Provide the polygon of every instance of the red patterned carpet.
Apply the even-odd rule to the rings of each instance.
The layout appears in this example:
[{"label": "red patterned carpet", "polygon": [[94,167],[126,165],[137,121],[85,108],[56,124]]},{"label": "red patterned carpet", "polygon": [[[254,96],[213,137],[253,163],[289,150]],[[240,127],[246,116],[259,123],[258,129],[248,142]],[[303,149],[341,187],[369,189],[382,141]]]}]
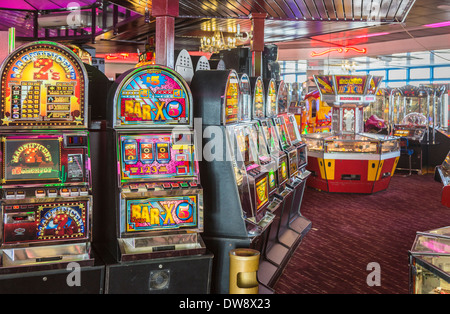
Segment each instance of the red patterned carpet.
[{"label": "red patterned carpet", "polygon": [[[408,253],[413,243],[417,231],[424,231],[450,225],[450,209],[440,204],[442,184],[435,181],[433,174],[421,175],[414,174],[410,177],[394,176],[387,190],[370,195],[348,194],[337,194],[318,191],[310,188],[306,188],[302,208],[302,214],[312,221],[312,228],[292,256],[283,273],[274,287],[276,294],[409,294],[409,276]],[[366,280],[371,271],[366,269],[371,261],[380,264],[381,286],[369,286]]]}]

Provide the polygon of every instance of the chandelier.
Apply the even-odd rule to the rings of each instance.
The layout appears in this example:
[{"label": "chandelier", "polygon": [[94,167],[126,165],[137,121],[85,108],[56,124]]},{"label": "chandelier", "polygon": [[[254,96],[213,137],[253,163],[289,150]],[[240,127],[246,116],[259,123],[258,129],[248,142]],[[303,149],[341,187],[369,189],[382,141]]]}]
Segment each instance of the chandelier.
[{"label": "chandelier", "polygon": [[199,40],[201,44],[200,47],[200,51],[205,52],[212,53],[216,53],[220,51],[221,50],[225,50],[229,49],[236,48],[236,36],[230,37],[225,38],[222,32],[218,31],[215,31],[213,35],[209,37],[205,36]]}]

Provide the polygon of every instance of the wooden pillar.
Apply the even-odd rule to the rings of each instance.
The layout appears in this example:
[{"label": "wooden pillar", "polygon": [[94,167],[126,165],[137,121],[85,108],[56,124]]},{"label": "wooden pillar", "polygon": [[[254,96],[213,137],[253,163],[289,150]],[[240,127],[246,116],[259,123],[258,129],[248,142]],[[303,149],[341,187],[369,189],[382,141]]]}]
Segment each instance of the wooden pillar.
[{"label": "wooden pillar", "polygon": [[166,67],[174,68],[174,45],[175,19],[179,13],[179,0],[153,0],[152,5],[152,14],[156,19],[155,51],[155,63],[161,65],[168,66]]},{"label": "wooden pillar", "polygon": [[252,34],[253,36],[251,42],[252,64],[252,76],[263,76],[263,62],[264,40],[264,24],[267,14],[261,13],[252,13],[249,18],[251,19],[252,25]]}]

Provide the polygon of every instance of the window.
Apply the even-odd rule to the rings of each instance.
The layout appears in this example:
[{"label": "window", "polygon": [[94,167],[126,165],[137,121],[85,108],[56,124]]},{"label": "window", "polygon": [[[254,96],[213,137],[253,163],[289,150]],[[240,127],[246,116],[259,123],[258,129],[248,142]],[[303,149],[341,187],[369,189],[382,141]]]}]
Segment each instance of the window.
[{"label": "window", "polygon": [[389,70],[389,80],[406,80],[406,73],[407,75],[406,69],[392,69],[394,70]]},{"label": "window", "polygon": [[415,79],[429,79],[430,77],[430,67],[425,67],[427,68],[411,68],[410,71],[410,79],[414,80]]},{"label": "window", "polygon": [[434,77],[435,79],[442,78],[450,78],[450,66],[448,67],[435,67],[434,70]]}]

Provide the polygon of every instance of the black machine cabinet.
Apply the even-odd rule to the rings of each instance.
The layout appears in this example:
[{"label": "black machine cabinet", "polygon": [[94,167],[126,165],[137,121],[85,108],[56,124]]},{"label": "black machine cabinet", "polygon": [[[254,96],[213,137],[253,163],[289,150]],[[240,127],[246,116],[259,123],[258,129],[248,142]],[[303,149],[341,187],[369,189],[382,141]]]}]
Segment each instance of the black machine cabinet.
[{"label": "black machine cabinet", "polygon": [[206,245],[215,254],[215,262],[213,269],[212,291],[216,293],[228,293],[229,273],[229,251],[236,248],[252,248],[263,250],[267,233],[275,216],[269,211],[269,175],[265,166],[255,157],[257,148],[254,141],[250,123],[245,119],[241,121],[242,104],[240,92],[240,78],[234,70],[212,70],[210,71],[198,71],[192,81],[191,88],[195,104],[194,111],[194,117],[202,119],[203,149],[203,155],[200,164],[201,179],[204,190],[205,217],[204,238]]}]

